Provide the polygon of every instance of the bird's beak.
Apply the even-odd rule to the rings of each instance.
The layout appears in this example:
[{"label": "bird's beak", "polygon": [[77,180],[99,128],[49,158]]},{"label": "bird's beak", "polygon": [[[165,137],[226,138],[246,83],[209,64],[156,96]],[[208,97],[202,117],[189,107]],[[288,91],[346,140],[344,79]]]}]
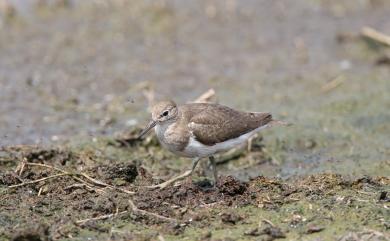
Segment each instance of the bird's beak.
[{"label": "bird's beak", "polygon": [[145,128],[143,129],[138,138],[142,138],[145,134],[157,124],[157,121],[151,120]]}]

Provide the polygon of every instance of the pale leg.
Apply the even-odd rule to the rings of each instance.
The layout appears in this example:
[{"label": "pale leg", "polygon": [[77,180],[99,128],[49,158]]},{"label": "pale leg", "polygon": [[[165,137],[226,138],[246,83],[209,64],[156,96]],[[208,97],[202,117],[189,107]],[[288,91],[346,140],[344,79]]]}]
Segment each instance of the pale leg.
[{"label": "pale leg", "polygon": [[196,167],[200,159],[201,158],[194,158],[192,164],[192,168],[189,170],[188,170],[182,174],[178,176],[168,180],[162,183],[156,185],[148,186],[146,187],[148,188],[155,189],[153,188],[158,188],[162,189],[165,188],[170,185],[191,175]]},{"label": "pale leg", "polygon": [[212,156],[210,156],[209,159],[212,166],[214,178],[214,186],[216,186],[218,181],[218,176],[217,171],[215,158]]}]

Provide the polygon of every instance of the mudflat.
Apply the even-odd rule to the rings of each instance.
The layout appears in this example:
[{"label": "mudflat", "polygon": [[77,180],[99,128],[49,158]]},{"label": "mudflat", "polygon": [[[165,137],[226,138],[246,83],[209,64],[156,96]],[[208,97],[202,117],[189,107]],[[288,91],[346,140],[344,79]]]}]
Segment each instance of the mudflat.
[{"label": "mudflat", "polygon": [[[48,4],[31,1],[28,5],[13,1],[14,10],[0,9],[0,192],[0,240],[274,240],[389,240],[390,111],[390,71],[388,47],[362,35],[362,28],[369,27],[390,35],[388,16],[390,5],[387,1],[249,1],[132,1],[114,1],[108,3],[99,2],[54,1]],[[148,101],[169,96],[180,104],[192,100],[210,88],[214,88],[219,103],[243,110],[272,112],[275,118],[292,122],[292,126],[264,130],[248,147],[217,156],[218,167],[221,178],[217,188],[213,188],[209,180],[212,174],[206,162],[201,163],[193,177],[165,190],[147,190],[142,187],[166,180],[189,167],[191,160],[177,157],[162,149],[153,134],[139,141],[135,138],[148,118]]]}]

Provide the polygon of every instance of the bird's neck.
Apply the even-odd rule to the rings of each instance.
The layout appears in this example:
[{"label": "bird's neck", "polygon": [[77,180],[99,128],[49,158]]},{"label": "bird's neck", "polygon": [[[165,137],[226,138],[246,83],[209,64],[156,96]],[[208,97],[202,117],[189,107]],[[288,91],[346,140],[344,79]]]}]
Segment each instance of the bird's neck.
[{"label": "bird's neck", "polygon": [[158,122],[155,128],[155,132],[157,136],[160,141],[164,139],[164,135],[167,130],[171,127],[177,124],[179,121],[181,117],[181,113],[182,114],[180,110],[179,109],[177,115],[173,118],[169,120],[159,123]]},{"label": "bird's neck", "polygon": [[173,125],[176,123],[176,120],[174,119],[166,121],[165,122],[159,123],[156,125],[155,130],[157,136],[159,140],[163,140],[164,139],[164,135],[167,130]]}]

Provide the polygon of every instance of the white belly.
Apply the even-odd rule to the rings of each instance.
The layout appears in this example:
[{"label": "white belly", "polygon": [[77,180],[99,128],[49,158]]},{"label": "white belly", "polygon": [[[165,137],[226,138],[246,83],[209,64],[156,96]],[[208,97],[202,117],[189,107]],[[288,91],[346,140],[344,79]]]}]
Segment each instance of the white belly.
[{"label": "white belly", "polygon": [[226,151],[235,147],[241,146],[241,145],[245,144],[248,139],[256,133],[265,128],[269,125],[265,125],[245,134],[233,139],[228,140],[211,146],[205,145],[196,140],[195,138],[191,137],[187,146],[183,151],[187,157],[207,157],[219,152]]}]

